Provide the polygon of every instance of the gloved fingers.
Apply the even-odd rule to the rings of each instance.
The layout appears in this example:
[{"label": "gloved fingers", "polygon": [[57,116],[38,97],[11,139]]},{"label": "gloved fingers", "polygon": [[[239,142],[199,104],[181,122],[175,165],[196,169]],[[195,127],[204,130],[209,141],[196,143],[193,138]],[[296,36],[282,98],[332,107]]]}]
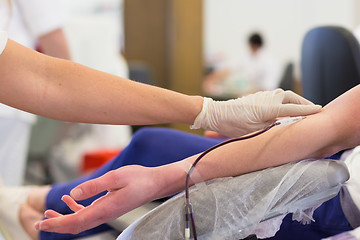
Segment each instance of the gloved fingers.
[{"label": "gloved fingers", "polygon": [[278,116],[277,117],[299,116],[304,116],[312,114],[319,112],[322,108],[320,105],[308,105],[288,104],[282,104],[279,108]]},{"label": "gloved fingers", "polygon": [[297,94],[289,90],[285,91],[284,90],[284,95],[283,102],[281,102],[285,104],[290,103],[296,104],[311,105],[315,105],[312,102]]}]

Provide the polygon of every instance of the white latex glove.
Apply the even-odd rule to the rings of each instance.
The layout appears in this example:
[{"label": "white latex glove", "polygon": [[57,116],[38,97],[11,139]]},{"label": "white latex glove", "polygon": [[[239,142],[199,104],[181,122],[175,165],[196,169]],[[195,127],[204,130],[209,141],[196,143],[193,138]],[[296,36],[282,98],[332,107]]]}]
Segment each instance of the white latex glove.
[{"label": "white latex glove", "polygon": [[291,91],[285,91],[281,89],[277,89],[273,91],[258,92],[241,98],[225,101],[215,101],[210,98],[204,98],[202,110],[196,118],[193,125],[189,128],[194,129],[203,128],[203,129],[215,131],[225,136],[232,137],[238,137],[251,132],[262,129],[274,122],[278,117],[297,116],[303,116],[316,113],[320,111],[322,107],[314,104]]}]

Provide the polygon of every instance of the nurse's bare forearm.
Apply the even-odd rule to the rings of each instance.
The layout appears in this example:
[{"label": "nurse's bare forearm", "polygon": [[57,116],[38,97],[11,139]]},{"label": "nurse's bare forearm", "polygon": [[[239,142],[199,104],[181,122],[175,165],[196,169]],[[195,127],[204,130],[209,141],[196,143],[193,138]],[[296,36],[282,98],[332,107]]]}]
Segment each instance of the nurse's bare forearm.
[{"label": "nurse's bare forearm", "polygon": [[202,104],[202,96],[191,96],[135,82],[88,68],[72,62],[49,57],[35,52],[9,40],[4,52],[0,57],[0,85],[2,89],[0,96],[0,101],[5,104],[30,112],[47,117],[67,121],[118,124],[151,124],[173,122],[191,124],[201,110]]}]

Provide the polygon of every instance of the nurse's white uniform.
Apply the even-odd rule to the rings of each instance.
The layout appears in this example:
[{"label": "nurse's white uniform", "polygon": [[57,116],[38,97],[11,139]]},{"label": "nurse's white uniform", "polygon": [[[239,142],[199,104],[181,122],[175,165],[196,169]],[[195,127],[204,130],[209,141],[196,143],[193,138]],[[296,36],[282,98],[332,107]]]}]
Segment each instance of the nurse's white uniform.
[{"label": "nurse's white uniform", "polygon": [[[4,0],[0,0],[0,30],[6,30],[8,34],[9,38],[29,48],[35,49],[39,37],[43,35],[59,28],[65,24],[66,17],[65,15],[55,0],[50,1],[46,0],[12,0],[12,6],[10,7],[8,1]],[[9,186],[17,186],[22,185],[24,178],[29,142],[31,128],[36,120],[34,115],[0,104],[0,166],[0,176],[3,184]]]}]

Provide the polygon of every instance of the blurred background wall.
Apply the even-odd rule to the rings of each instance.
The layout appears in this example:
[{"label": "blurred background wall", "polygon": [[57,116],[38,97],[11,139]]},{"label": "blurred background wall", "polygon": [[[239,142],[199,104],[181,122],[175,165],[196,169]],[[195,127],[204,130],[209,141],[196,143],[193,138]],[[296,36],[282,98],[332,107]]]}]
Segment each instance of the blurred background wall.
[{"label": "blurred background wall", "polygon": [[262,32],[265,39],[265,44],[269,51],[278,57],[281,64],[285,64],[288,61],[299,62],[301,45],[304,36],[307,31],[315,26],[324,25],[337,25],[342,26],[350,30],[354,30],[360,23],[360,3],[356,0],[270,0],[224,0],[220,1],[214,0],[203,0],[204,22],[203,28],[204,38],[204,57],[207,61],[211,61],[218,56],[228,59],[235,59],[246,53],[247,50],[246,39],[250,32],[255,31]]}]

